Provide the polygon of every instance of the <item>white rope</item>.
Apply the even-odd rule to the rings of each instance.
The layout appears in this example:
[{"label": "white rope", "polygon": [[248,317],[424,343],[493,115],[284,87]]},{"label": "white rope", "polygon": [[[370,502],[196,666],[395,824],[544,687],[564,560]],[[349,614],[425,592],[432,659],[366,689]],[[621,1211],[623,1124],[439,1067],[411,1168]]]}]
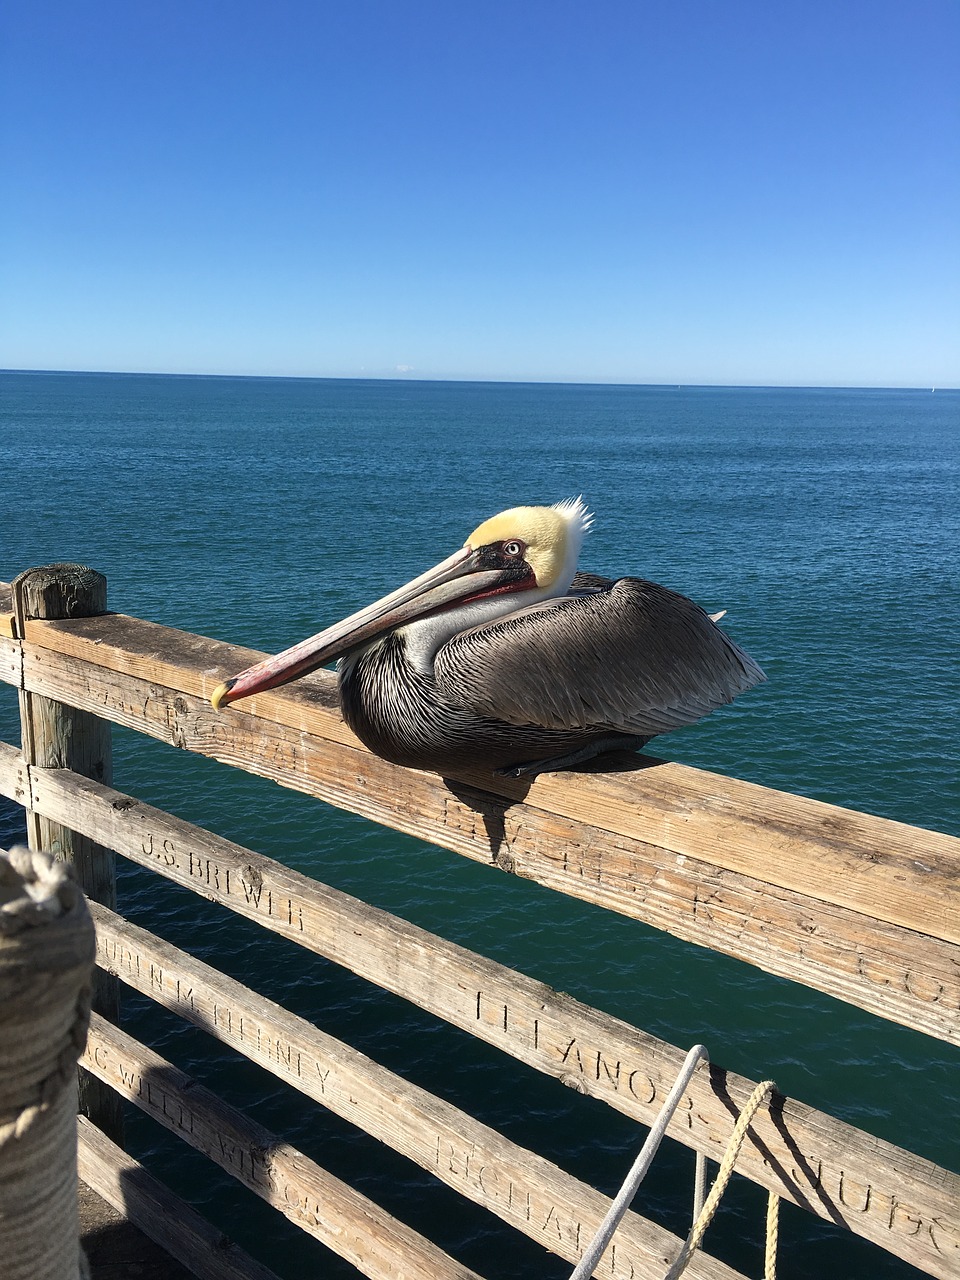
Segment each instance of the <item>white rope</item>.
[{"label": "white rope", "polygon": [[702,1061],[709,1061],[706,1049],[701,1045],[696,1045],[689,1051],[680,1072],[657,1117],[642,1148],[597,1232],[571,1276],[569,1280],[589,1280],[635,1195],[655,1156],[669,1123],[694,1072]]}]

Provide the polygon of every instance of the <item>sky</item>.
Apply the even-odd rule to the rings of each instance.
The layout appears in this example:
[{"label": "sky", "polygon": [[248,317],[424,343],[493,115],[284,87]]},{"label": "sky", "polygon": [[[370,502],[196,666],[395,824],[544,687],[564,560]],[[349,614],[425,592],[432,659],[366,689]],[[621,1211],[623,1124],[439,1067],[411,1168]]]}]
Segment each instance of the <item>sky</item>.
[{"label": "sky", "polygon": [[960,7],[955,0],[444,0],[58,1],[8,0],[0,39],[0,367],[306,376],[704,384],[960,386]]}]

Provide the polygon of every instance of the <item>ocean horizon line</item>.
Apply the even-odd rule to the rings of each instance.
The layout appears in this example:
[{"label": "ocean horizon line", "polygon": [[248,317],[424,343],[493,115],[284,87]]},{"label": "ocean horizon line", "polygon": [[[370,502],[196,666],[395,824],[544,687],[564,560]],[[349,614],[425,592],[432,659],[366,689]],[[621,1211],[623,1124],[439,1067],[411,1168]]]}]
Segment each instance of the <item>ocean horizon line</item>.
[{"label": "ocean horizon line", "polygon": [[158,378],[232,381],[383,383],[406,385],[521,386],[594,387],[720,391],[821,391],[956,393],[960,387],[890,384],[822,383],[773,383],[642,381],[635,382],[612,379],[591,381],[576,379],[473,377],[416,377],[367,374],[350,375],[190,372],[182,371],[35,368],[0,368],[0,374],[26,376],[37,375],[75,377]]}]

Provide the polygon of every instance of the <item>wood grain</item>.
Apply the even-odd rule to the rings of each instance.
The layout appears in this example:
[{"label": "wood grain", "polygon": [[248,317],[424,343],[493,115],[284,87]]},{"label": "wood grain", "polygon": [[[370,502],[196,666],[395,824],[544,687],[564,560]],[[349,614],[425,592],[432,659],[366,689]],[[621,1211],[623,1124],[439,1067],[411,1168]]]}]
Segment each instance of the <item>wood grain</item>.
[{"label": "wood grain", "polygon": [[[336,1251],[366,1273],[396,1280],[398,1274],[428,1277],[473,1275],[280,1139],[230,1107],[185,1074],[102,1019],[94,1017],[83,1064],[155,1119],[216,1161],[291,1219],[320,1238],[334,1236]],[[599,1224],[610,1201],[537,1156],[502,1141],[496,1150],[471,1144],[472,1133],[437,1146],[432,1173],[490,1209],[551,1252],[575,1263]],[[681,1239],[630,1212],[595,1274],[615,1280],[659,1280],[681,1247]],[[701,1252],[686,1273],[707,1280],[746,1280],[739,1273]]]},{"label": "wood grain", "polygon": [[[651,1124],[683,1061],[683,1051],[525,977],[247,850],[88,780],[46,774],[41,800],[55,811],[62,807],[128,857],[351,969],[583,1093],[598,1097],[644,1124]],[[960,1180],[927,1162],[779,1094],[759,1116],[737,1166],[741,1173],[778,1194],[915,1262],[924,1258],[935,1275],[941,1252],[953,1264],[960,1227]],[[718,1161],[736,1115],[755,1083],[714,1066],[695,1075],[685,1103],[668,1132],[680,1141]],[[15,751],[0,749],[0,792],[13,793],[19,776]],[[100,957],[111,971],[122,965],[126,982],[137,967],[122,946],[112,958]]]},{"label": "wood grain", "polygon": [[[54,698],[45,697],[21,684],[19,698],[23,751],[31,776],[40,776],[46,768],[67,769],[107,784],[112,781],[111,727],[107,720]],[[13,581],[11,593],[15,633],[23,636],[29,618],[60,619],[101,615],[106,607],[106,581],[103,575],[85,566],[67,563],[28,570]],[[42,850],[71,865],[86,896],[112,907],[116,902],[115,853],[72,827],[68,818],[54,822],[30,805],[27,814],[27,836],[30,849]],[[81,1071],[79,1082],[79,1105],[82,1112],[115,1141],[123,1142],[122,1112],[113,1093]],[[92,992],[92,1008],[114,1021],[119,1021],[119,989],[114,978],[95,971]]]},{"label": "wood grain", "polygon": [[[478,1152],[497,1148],[498,1137],[280,1007],[104,908],[94,906],[99,963],[130,985],[240,1051],[284,1080],[432,1171],[436,1151],[454,1138]],[[736,1169],[777,1193],[855,1231],[924,1270],[945,1280],[960,1266],[960,1178],[829,1117],[777,1095],[756,1119]],[[443,941],[421,934],[421,988],[467,979],[467,966],[487,970],[484,996],[477,1009],[504,1034],[504,1023],[539,1052],[522,1054],[524,1060],[579,1084],[650,1124],[672,1084],[683,1052],[548,990],[519,974],[470,956],[451,973]],[[720,1161],[739,1109],[755,1085],[714,1068],[697,1072],[670,1135]],[[356,918],[346,917],[342,929],[357,941]],[[498,1167],[517,1162],[515,1148]],[[602,1077],[607,1088],[592,1086]],[[532,987],[536,998],[523,1000]]]},{"label": "wood grain", "polygon": [[[661,805],[692,808],[691,788],[699,788],[705,810],[718,806],[721,791],[748,785],[672,765],[635,768],[623,774],[572,774],[538,779],[524,800],[385,763],[358,745],[329,704],[335,695],[327,681],[301,695],[302,728],[233,710],[218,716],[202,697],[114,669],[124,664],[190,689],[213,684],[220,672],[210,661],[212,641],[116,618],[125,639],[122,651],[66,632],[43,632],[85,658],[30,644],[24,646],[25,681],[37,689],[183,748],[217,758],[484,863],[653,925],[688,941],[710,947],[955,1044],[960,1040],[960,926],[951,906],[960,866],[960,840],[770,792],[771,804],[785,801],[795,823],[810,804],[847,831],[849,859],[858,858],[867,871],[845,873],[851,907],[823,900],[819,877],[808,874],[804,892],[779,884],[782,857],[776,846],[766,858],[759,843],[751,862],[755,875],[729,869],[721,840],[712,846],[705,830],[697,856],[656,842],[645,828],[648,809],[655,813],[650,776],[682,771],[674,793],[659,784]],[[888,872],[901,865],[904,908],[899,914],[914,921],[914,928],[869,915],[869,893],[857,887],[877,859],[888,857],[884,840],[890,845]],[[596,792],[617,791],[616,811],[647,838],[613,832]],[[0,640],[0,673],[16,667],[17,642]],[[581,820],[558,811],[593,810],[596,822]],[[764,826],[748,816],[742,823],[758,840]],[[908,834],[912,839],[912,872],[901,853]],[[87,627],[100,621],[30,626]],[[737,825],[731,810],[718,829]],[[936,885],[942,892],[936,906],[928,900]],[[546,809],[548,784],[557,805]],[[331,736],[314,733],[320,719]],[[271,694],[289,716],[290,704]]]},{"label": "wood grain", "polygon": [[[645,758],[622,757],[619,764],[603,763],[589,771],[542,775],[532,783],[473,774],[460,779],[512,804],[521,801],[616,836],[656,846],[678,857],[694,857],[782,888],[816,896],[819,900],[960,943],[960,839],[683,766]],[[60,623],[28,622],[25,636],[37,649],[46,647],[205,701],[225,673],[262,655],[119,615]],[[338,713],[333,675],[321,672],[280,690],[269,691],[219,715],[221,727],[242,720],[263,726],[265,747],[277,739],[276,725],[335,743],[357,744]],[[223,755],[231,753],[230,733],[220,730]],[[403,778],[415,771],[397,769],[393,776]]]},{"label": "wood grain", "polygon": [[[956,1043],[960,1033],[960,840],[652,759],[623,758],[591,771],[543,776],[531,784],[471,775],[448,780],[391,766],[362,749],[339,716],[333,678],[325,672],[216,716],[206,701],[216,684],[260,655],[119,615],[43,622],[7,613],[0,583],[0,677],[34,698],[49,698],[267,777],[482,862],[647,922]],[[253,854],[57,767],[39,768],[0,748],[0,789],[55,821],[70,819],[89,835],[393,989],[519,1058],[648,1122],[683,1053],[513,973],[313,883]],[[745,1147],[742,1172],[939,1277],[960,1272],[960,1179],[787,1099],[779,1099],[757,1119],[755,1140]],[[751,1084],[714,1068],[697,1074],[674,1136],[713,1155]],[[114,934],[114,969],[125,953],[171,974],[180,960]],[[209,997],[219,1009],[239,1009],[246,997],[211,986]]]},{"label": "wood grain", "polygon": [[87,1069],[166,1128],[204,1154],[292,1221],[374,1280],[479,1280],[476,1273],[456,1262],[438,1248],[268,1130],[243,1115],[166,1060],[95,1014],[82,1060]]},{"label": "wood grain", "polygon": [[11,583],[0,582],[0,637],[15,637],[17,633],[13,612]]},{"label": "wood grain", "polygon": [[197,1280],[278,1280],[276,1274],[253,1259],[114,1143],[83,1115],[78,1117],[78,1169],[80,1178],[99,1195],[175,1259],[183,1264]]}]

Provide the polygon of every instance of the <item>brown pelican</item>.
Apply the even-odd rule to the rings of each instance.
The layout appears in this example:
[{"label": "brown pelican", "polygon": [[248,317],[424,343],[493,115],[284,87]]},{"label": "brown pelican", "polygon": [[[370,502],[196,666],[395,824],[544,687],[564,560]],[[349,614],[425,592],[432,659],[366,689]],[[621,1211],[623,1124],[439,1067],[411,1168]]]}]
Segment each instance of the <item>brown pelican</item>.
[{"label": "brown pelican", "polygon": [[215,708],[287,682],[339,658],[339,691],[344,718],[371,751],[398,764],[446,773],[475,767],[516,774],[574,765],[613,748],[639,748],[654,736],[694,722],[765,679],[760,667],[692,600],[638,577],[613,581],[576,571],[578,555],[592,518],[579,498],[547,507],[517,507],[482,522],[457,552],[411,582],[333,626],[221,684],[211,698]]}]

